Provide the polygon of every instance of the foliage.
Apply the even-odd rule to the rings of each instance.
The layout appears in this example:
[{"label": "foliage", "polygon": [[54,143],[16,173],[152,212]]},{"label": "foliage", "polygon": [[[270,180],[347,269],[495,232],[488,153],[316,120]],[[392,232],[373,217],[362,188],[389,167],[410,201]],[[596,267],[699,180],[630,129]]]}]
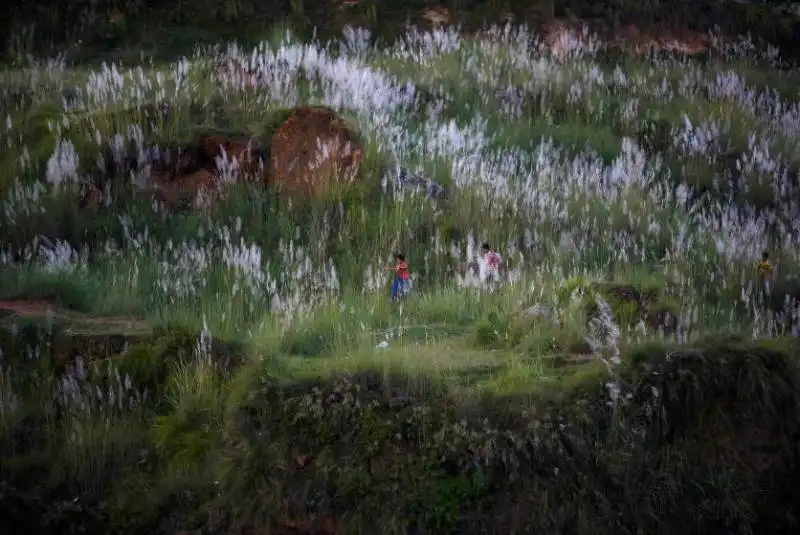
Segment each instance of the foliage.
[{"label": "foliage", "polygon": [[[0,187],[0,524],[11,533],[170,533],[198,529],[208,533],[620,533],[797,532],[798,412],[797,279],[798,243],[797,73],[744,41],[714,45],[700,58],[669,54],[640,57],[593,50],[598,35],[584,34],[564,58],[541,46],[528,27],[493,27],[471,34],[444,27],[425,33],[407,28],[392,42],[375,26],[394,24],[398,8],[371,1],[333,13],[319,3],[191,2],[174,5],[78,3],[53,8],[43,23],[63,27],[51,38],[122,44],[149,15],[191,26],[214,17],[239,38],[274,9],[304,22],[371,19],[374,33],[349,26],[332,40],[303,41],[280,25],[255,47],[182,48],[180,61],[124,67],[117,61],[96,69],[31,59],[2,78]],[[199,133],[253,136],[267,158],[271,136],[293,110],[304,105],[328,105],[355,131],[364,156],[356,181],[319,198],[288,199],[271,183],[269,173],[229,170],[227,162],[201,163]],[[152,189],[154,153],[185,159],[182,170],[210,166],[222,196],[215,204],[169,208]],[[548,16],[572,17],[610,7],[608,18],[637,20],[646,10],[677,22],[697,3],[609,3],[567,12],[550,3]],[[387,300],[390,275],[382,269],[400,250],[411,262],[412,292],[398,303]],[[495,283],[488,283],[479,245],[486,240],[505,258]],[[450,4],[456,16],[517,9],[503,2]],[[400,179],[445,186],[437,198],[391,185]],[[771,253],[777,272],[768,280],[754,270],[763,249]],[[717,13],[717,2],[694,18]]]}]

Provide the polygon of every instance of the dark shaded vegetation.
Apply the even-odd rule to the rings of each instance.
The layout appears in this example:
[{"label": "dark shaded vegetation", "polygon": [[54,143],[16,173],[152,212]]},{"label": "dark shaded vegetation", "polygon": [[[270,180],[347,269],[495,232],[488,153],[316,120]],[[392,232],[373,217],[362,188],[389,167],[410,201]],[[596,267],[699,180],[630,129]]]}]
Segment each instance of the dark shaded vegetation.
[{"label": "dark shaded vegetation", "polygon": [[423,9],[442,6],[450,11],[452,21],[468,30],[482,28],[488,23],[505,23],[510,15],[516,23],[524,22],[536,26],[555,17],[585,21],[598,32],[633,24],[643,28],[685,28],[704,32],[714,28],[725,35],[751,35],[755,40],[774,44],[783,50],[785,61],[796,62],[800,37],[800,22],[796,16],[772,2],[733,2],[725,0],[652,0],[645,2],[630,0],[577,1],[539,0],[531,2],[515,2],[508,0],[452,0],[433,2],[424,0],[339,2],[335,0],[269,0],[260,2],[232,0],[190,0],[164,3],[147,0],[58,2],[49,1],[10,4],[2,9],[3,56],[8,60],[20,53],[52,51],[65,52],[75,60],[117,59],[121,54],[137,61],[141,55],[165,60],[175,54],[188,53],[197,44],[214,44],[223,39],[244,42],[260,39],[277,24],[291,25],[304,38],[315,35],[324,40],[339,33],[346,24],[370,28],[375,38],[393,40],[408,24],[431,25],[422,16]]},{"label": "dark shaded vegetation", "polygon": [[[159,333],[116,358],[87,362],[78,390],[107,392],[125,383],[118,404],[85,401],[96,409],[75,413],[71,404],[56,404],[54,410],[39,410],[39,402],[64,389],[47,354],[7,380],[19,395],[22,409],[3,418],[0,509],[6,533],[166,533],[200,528],[202,533],[761,533],[796,533],[800,500],[792,490],[800,481],[800,374],[797,343],[706,340],[679,348],[653,343],[630,350],[618,375],[611,377],[604,368],[533,387],[526,400],[513,396],[466,398],[435,381],[369,372],[342,374],[311,380],[287,380],[272,360],[230,359],[245,350],[214,343],[204,359],[195,356],[196,337],[172,331]],[[614,379],[629,401],[611,407],[604,383]],[[201,377],[206,390],[192,389],[186,377]],[[4,355],[21,350],[4,340]],[[130,379],[119,382],[109,363]]]}]

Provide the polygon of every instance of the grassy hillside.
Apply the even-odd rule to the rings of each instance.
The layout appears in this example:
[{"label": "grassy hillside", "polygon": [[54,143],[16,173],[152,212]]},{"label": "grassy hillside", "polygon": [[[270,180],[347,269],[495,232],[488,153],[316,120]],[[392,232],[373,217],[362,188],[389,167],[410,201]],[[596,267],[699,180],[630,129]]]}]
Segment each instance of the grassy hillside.
[{"label": "grassy hillside", "polygon": [[[0,174],[0,520],[10,533],[499,533],[794,533],[798,526],[798,326],[800,214],[798,73],[742,40],[717,43],[700,56],[627,54],[586,33],[556,56],[525,26],[472,32],[409,30],[391,43],[376,43],[369,32],[348,28],[335,39],[308,42],[280,28],[255,47],[199,47],[174,63],[106,64],[96,69],[45,59],[3,72]],[[360,144],[363,158],[353,179],[310,197],[286,196],[270,169],[273,136],[300,105],[332,108]],[[229,162],[212,162],[220,199],[200,204],[181,175],[166,182],[181,202],[167,202],[152,189],[160,175],[151,155],[169,146],[173,157],[199,160],[205,134],[250,141],[266,170],[233,172]],[[409,261],[414,289],[400,303],[388,301],[389,274],[382,269],[400,249]],[[471,269],[485,240],[506,260],[498,287],[487,288]],[[444,187],[441,199],[391,187],[397,165]],[[755,268],[766,250],[775,268],[769,282]]]}]

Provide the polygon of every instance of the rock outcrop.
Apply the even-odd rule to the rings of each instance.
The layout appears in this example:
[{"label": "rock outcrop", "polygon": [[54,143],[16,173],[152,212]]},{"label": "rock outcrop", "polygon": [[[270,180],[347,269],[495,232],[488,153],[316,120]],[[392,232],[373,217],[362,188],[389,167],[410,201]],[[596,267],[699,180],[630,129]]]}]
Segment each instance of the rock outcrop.
[{"label": "rock outcrop", "polygon": [[363,150],[354,135],[331,109],[320,107],[299,108],[275,131],[270,144],[269,179],[281,192],[290,196],[316,196],[330,190],[331,186],[353,183],[356,179],[363,156]]}]

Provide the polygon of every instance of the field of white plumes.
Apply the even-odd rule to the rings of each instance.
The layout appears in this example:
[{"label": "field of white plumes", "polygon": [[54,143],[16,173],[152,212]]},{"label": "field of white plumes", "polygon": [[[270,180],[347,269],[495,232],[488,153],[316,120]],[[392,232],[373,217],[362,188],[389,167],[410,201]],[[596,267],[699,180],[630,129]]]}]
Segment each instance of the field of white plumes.
[{"label": "field of white plumes", "polygon": [[[29,68],[4,72],[0,164],[0,299],[44,299],[92,317],[136,317],[152,326],[178,326],[248,343],[260,353],[295,362],[298,356],[323,356],[323,367],[392,360],[436,374],[471,366],[483,358],[500,372],[488,381],[503,389],[510,374],[523,380],[547,374],[549,359],[590,352],[593,282],[659,293],[658,306],[670,314],[671,326],[648,321],[624,303],[612,304],[611,322],[620,329],[617,346],[652,338],[691,338],[729,331],[760,337],[796,334],[798,284],[793,283],[800,243],[799,73],[778,68],[776,53],[759,53],[745,41],[716,45],[704,60],[675,57],[636,57],[610,54],[592,35],[570,44],[569,54],[553,55],[530,30],[510,26],[462,36],[458,30],[410,31],[391,45],[375,46],[368,32],[349,28],[336,43],[298,43],[288,32],[248,50],[232,44],[201,50],[171,65],[104,65],[98,69],[71,68],[58,59],[31,61]],[[173,213],[135,189],[147,179],[147,165],[107,180],[99,208],[80,205],[80,191],[104,166],[102,156],[133,145],[143,163],[151,146],[188,142],[204,128],[247,133],[265,142],[275,116],[301,104],[330,106],[357,128],[365,147],[358,194],[288,203],[267,185],[248,183],[229,167],[220,179],[233,183],[224,199],[210,210]],[[436,208],[420,195],[386,193],[384,166],[398,165],[445,185],[448,198]],[[468,266],[486,240],[507,260],[501,286],[488,293]],[[380,269],[404,250],[414,281],[413,293],[400,304],[389,303],[389,275]],[[765,302],[756,263],[767,250],[776,268],[772,294]],[[170,112],[151,118],[145,110],[166,104]],[[532,309],[548,311],[549,319],[530,319]]]},{"label": "field of white plumes", "polygon": [[[458,29],[409,30],[394,42],[380,44],[365,30],[349,28],[333,42],[303,42],[283,31],[251,49],[230,43],[196,50],[173,64],[69,66],[61,58],[30,60],[28,67],[4,70],[0,82],[0,517],[18,533],[308,533],[343,534],[761,532],[766,525],[788,534],[796,524],[792,471],[797,465],[800,286],[800,72],[785,68],[775,50],[760,51],[746,40],[716,40],[703,56],[629,55],[586,31],[563,34],[555,51],[531,29],[509,26],[462,34]],[[284,129],[304,106],[328,107],[357,135],[346,157],[361,164],[337,183],[304,197],[281,182],[307,154],[292,153],[277,174],[272,140],[291,141]],[[400,250],[410,265],[411,293],[391,303],[389,265]],[[222,151],[190,174],[163,172],[161,158],[198,159],[212,140]],[[329,140],[307,140],[308,174],[323,174],[335,147]],[[487,241],[505,260],[496,284],[486,285],[481,250]],[[767,277],[756,268],[765,251],[774,269]],[[247,159],[252,144],[267,166]]]}]

